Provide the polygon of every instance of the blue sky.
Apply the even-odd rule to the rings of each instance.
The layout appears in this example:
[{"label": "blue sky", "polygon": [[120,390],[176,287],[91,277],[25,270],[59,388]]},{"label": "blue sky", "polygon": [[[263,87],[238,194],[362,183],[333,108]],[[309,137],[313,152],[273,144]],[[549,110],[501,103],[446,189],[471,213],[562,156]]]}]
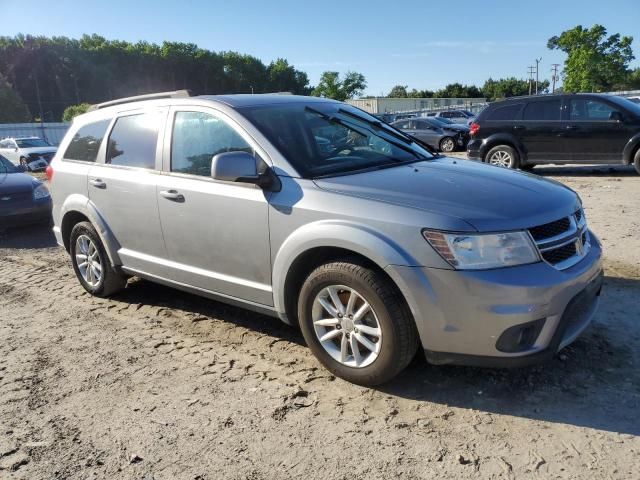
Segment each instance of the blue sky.
[{"label": "blue sky", "polygon": [[[600,22],[611,32],[634,36],[634,53],[640,58],[640,0],[598,1],[589,0],[520,2],[516,0],[450,1],[340,1],[330,0],[307,2],[303,0],[261,1],[148,0],[70,1],[0,0],[3,36],[24,33],[78,37],[84,33],[97,33],[108,38],[132,41],[145,40],[159,43],[165,40],[191,42],[212,50],[232,50],[253,55],[267,63],[278,57],[285,57],[298,68],[307,72],[313,85],[324,70],[354,70],[364,74],[368,82],[367,94],[377,95],[388,92],[397,83],[420,89],[435,89],[452,82],[482,84],[486,78],[508,76],[527,77],[527,67],[541,56],[540,77],[548,78],[552,63],[563,63],[564,54],[545,49],[548,38],[578,24],[589,26]],[[640,66],[640,60],[635,60],[632,66]]]}]

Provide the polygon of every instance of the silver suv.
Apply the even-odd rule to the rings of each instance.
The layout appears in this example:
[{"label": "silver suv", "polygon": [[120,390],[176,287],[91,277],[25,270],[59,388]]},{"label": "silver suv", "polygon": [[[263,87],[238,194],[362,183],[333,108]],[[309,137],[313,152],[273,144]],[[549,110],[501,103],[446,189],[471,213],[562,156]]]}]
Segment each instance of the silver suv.
[{"label": "silver suv", "polygon": [[108,102],[75,119],[49,169],[57,241],[68,250],[79,282],[91,295],[108,296],[125,287],[128,276],[136,276],[276,317],[300,328],[312,352],[334,374],[357,384],[372,385],[387,381],[405,368],[421,345],[429,362],[498,366],[522,365],[547,359],[585,330],[597,306],[602,281],[601,248],[596,236],[588,230],[579,197],[566,186],[531,175],[468,161],[442,157],[393,128],[346,104],[324,99],[282,95],[190,96],[177,92]]}]

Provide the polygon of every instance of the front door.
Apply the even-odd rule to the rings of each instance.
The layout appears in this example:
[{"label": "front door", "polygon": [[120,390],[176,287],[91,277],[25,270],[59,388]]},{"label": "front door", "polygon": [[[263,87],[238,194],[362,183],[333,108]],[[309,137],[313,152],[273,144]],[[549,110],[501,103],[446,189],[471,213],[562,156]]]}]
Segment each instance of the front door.
[{"label": "front door", "polygon": [[572,161],[578,162],[595,163],[610,162],[621,163],[623,150],[631,134],[624,122],[609,118],[613,111],[620,111],[614,106],[602,100],[575,96],[568,99],[566,111],[567,118],[565,140]]},{"label": "front door", "polygon": [[212,157],[218,153],[234,151],[246,151],[255,155],[257,147],[247,134],[226,116],[211,109],[195,108],[172,109],[165,142],[164,171],[157,187],[157,198],[166,247],[169,254],[168,279],[227,296],[241,299],[264,305],[273,305],[269,238],[268,207],[269,193],[254,185],[213,180],[210,175]]},{"label": "front door", "polygon": [[160,223],[156,195],[156,185],[160,176],[161,152],[162,141],[159,135],[166,119],[167,109],[155,109],[117,117],[109,135],[104,161],[91,166],[88,175],[89,200],[93,203],[117,242],[118,253],[125,266],[141,272],[157,275],[161,274],[161,266],[166,256]]}]

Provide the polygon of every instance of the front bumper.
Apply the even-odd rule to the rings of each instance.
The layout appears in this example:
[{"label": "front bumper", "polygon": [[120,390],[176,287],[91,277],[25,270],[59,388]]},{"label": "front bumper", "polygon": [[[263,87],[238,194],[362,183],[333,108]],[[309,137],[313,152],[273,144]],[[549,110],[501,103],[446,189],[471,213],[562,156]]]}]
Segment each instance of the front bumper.
[{"label": "front bumper", "polygon": [[[592,249],[580,262],[562,272],[543,262],[516,267],[482,271],[462,271],[415,267],[388,266],[387,271],[401,289],[413,313],[424,350],[429,361],[438,364],[460,364],[497,367],[520,366],[541,362],[553,356],[557,351],[575,340],[589,324],[596,310],[602,281],[601,245],[591,231]],[[500,351],[496,345],[502,334],[511,327],[542,321],[542,326],[531,344],[514,353]]]}]

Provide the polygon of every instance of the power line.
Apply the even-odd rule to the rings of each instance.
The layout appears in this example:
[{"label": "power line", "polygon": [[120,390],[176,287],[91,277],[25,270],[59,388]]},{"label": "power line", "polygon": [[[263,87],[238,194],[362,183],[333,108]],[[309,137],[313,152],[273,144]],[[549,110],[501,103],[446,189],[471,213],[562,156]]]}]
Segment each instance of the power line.
[{"label": "power line", "polygon": [[535,59],[536,65],[535,70],[536,74],[535,87],[535,94],[538,95],[538,91],[539,75],[539,63],[541,62],[542,58],[538,58],[540,59]]},{"label": "power line", "polygon": [[556,81],[560,79],[559,78],[558,69],[560,65],[560,64],[555,63],[557,64],[552,64],[552,70],[551,68],[552,76],[552,93],[555,93],[555,89]]},{"label": "power line", "polygon": [[529,79],[528,81],[529,91],[529,95],[533,94],[532,93],[533,74],[535,70],[535,67],[532,65],[531,64],[528,68]]}]

